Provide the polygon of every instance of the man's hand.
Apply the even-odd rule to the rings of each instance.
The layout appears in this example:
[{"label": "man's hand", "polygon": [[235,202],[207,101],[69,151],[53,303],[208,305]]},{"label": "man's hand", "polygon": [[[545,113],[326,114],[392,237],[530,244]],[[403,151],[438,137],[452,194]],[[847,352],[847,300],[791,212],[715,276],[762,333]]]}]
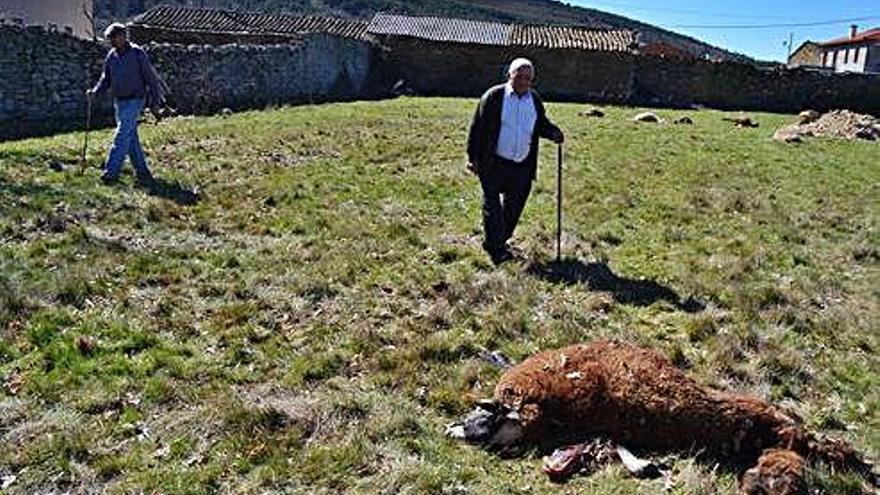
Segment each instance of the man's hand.
[{"label": "man's hand", "polygon": [[164,116],[161,107],[157,105],[156,105],[149,107],[149,111],[154,118],[156,123],[160,122]]},{"label": "man's hand", "polygon": [[563,144],[564,140],[564,135],[562,131],[557,129],[552,135],[550,139],[557,144]]}]

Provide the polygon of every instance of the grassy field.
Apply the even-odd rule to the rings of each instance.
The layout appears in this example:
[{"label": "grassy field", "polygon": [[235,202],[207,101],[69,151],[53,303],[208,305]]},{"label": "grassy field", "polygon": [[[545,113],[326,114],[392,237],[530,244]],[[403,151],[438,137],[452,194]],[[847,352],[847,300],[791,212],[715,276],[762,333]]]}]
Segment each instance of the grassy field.
[{"label": "grassy field", "polygon": [[[130,174],[116,187],[100,186],[97,170],[111,131],[92,133],[91,168],[82,176],[76,166],[82,134],[0,144],[0,477],[5,493],[223,493],[662,494],[735,494],[736,473],[684,454],[670,459],[677,470],[671,492],[659,481],[634,481],[618,466],[556,486],[542,476],[538,453],[508,461],[444,438],[443,427],[491,393],[500,371],[479,357],[481,350],[499,350],[516,361],[548,348],[607,336],[654,346],[706,384],[759,395],[801,416],[812,429],[848,440],[875,459],[880,453],[880,235],[880,149],[876,143],[815,140],[794,146],[772,141],[769,136],[792,116],[757,114],[758,129],[736,129],[716,111],[689,112],[695,126],[637,124],[628,120],[640,109],[608,107],[605,119],[582,118],[579,105],[549,104],[550,116],[566,131],[564,264],[555,266],[555,147],[545,141],[537,183],[513,243],[520,260],[494,268],[480,249],[478,182],[464,169],[464,139],[475,100],[403,98],[398,100],[299,107],[206,118],[183,118],[140,127],[145,146],[163,186],[157,194],[134,187]],[[859,479],[819,468],[813,478],[824,494],[859,493]],[[685,112],[660,110],[669,121]],[[54,161],[69,165],[62,171],[51,170]]]}]

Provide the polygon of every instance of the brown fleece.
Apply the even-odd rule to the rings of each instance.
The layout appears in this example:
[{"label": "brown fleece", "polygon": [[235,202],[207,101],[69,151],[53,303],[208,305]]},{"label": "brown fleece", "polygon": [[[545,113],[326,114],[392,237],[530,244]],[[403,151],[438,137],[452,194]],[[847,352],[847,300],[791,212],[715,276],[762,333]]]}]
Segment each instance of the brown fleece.
[{"label": "brown fleece", "polygon": [[[754,461],[768,448],[785,449],[768,451],[765,459],[750,471],[755,479],[764,480],[783,474],[786,479],[799,477],[804,455],[816,454],[833,462],[833,453],[848,448],[845,444],[816,440],[806,432],[798,419],[757,398],[714,390],[696,382],[655,351],[616,341],[598,341],[539,353],[506,372],[495,388],[495,399],[519,413],[527,441],[538,443],[555,435],[604,436],[629,447],[656,450],[695,450],[719,457],[732,457]],[[751,492],[779,495],[801,493],[780,487],[781,491]],[[779,487],[800,486],[799,482],[779,483]],[[761,486],[777,486],[763,482]],[[833,452],[822,452],[823,447]]]}]

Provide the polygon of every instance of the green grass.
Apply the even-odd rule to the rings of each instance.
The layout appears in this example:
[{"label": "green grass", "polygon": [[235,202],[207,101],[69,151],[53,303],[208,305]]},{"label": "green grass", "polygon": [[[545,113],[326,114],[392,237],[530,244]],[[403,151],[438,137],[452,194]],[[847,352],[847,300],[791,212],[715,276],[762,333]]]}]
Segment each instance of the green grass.
[{"label": "green grass", "polygon": [[[769,136],[792,116],[758,113],[759,129],[735,129],[716,111],[691,112],[695,126],[635,124],[628,119],[640,109],[611,107],[603,120],[580,117],[578,105],[549,104],[550,115],[566,132],[564,251],[568,276],[581,282],[561,283],[546,269],[555,254],[555,148],[544,143],[539,176],[514,242],[525,260],[495,269],[480,250],[479,186],[464,166],[464,138],[475,100],[405,98],[392,101],[307,106],[216,117],[178,119],[140,128],[154,171],[174,188],[198,188],[198,203],[184,204],[134,188],[131,175],[115,188],[99,186],[96,169],[111,131],[93,132],[90,168],[84,176],[75,168],[82,135],[74,134],[0,144],[0,476],[17,476],[6,492],[321,493],[665,493],[661,482],[632,480],[617,466],[559,487],[545,480],[536,454],[508,461],[444,438],[442,428],[491,392],[500,372],[477,357],[482,349],[499,350],[518,361],[541,349],[604,337],[627,339],[657,348],[707,384],[760,395],[798,414],[815,430],[844,438],[875,458],[880,454],[880,366],[878,230],[880,170],[875,143],[814,140],[798,145],[777,144]],[[684,456],[672,459],[678,471],[675,494],[736,494],[736,475]],[[858,491],[856,481],[821,469],[816,482],[834,493]],[[49,170],[51,159],[72,165],[64,173]],[[659,111],[669,121],[683,112]]]}]

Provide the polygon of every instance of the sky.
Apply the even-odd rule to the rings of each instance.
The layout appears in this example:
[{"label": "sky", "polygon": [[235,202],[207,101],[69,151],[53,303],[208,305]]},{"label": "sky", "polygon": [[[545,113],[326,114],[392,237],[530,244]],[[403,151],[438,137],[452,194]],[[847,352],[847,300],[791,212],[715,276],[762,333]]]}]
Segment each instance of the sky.
[{"label": "sky", "polygon": [[860,32],[866,29],[880,26],[880,0],[713,0],[563,0],[572,5],[591,8],[621,15],[687,35],[716,46],[761,60],[784,62],[787,58],[789,37],[793,38],[792,51],[806,41],[824,41],[849,35],[850,24],[858,24]]}]

